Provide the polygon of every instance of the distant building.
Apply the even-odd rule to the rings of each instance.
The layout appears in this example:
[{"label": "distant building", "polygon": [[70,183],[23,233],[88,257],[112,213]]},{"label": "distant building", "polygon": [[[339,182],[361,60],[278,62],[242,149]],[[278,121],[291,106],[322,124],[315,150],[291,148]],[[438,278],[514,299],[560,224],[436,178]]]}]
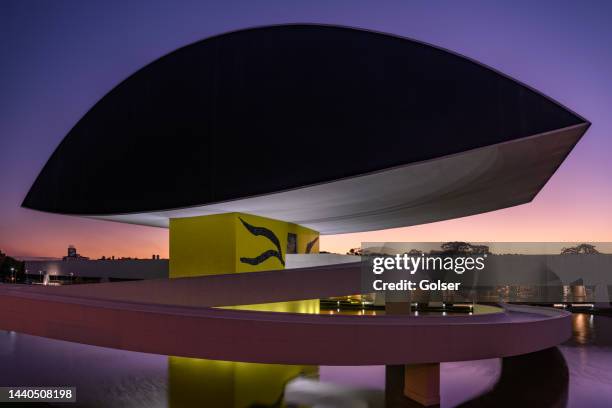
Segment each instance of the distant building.
[{"label": "distant building", "polygon": [[76,247],[73,245],[69,245],[67,251],[67,256],[63,256],[63,261],[85,260],[89,260],[89,258],[87,257],[81,256],[77,251]]},{"label": "distant building", "polygon": [[61,260],[34,260],[25,262],[26,282],[34,284],[57,285],[79,283],[95,283],[113,281],[168,278],[168,259],[160,259],[159,255],[155,255],[150,259],[141,259],[125,257],[119,258],[115,262],[115,256],[108,257],[104,256],[97,260],[92,260],[88,257],[80,255],[74,245],[68,245],[67,254]]}]

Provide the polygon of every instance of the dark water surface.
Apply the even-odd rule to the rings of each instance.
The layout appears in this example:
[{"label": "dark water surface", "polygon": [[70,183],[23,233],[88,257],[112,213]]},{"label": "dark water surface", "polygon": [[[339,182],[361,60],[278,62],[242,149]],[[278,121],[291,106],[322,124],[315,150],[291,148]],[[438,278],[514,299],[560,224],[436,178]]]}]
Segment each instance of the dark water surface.
[{"label": "dark water surface", "polygon": [[[366,367],[290,366],[238,363],[170,357],[108,349],[0,331],[0,385],[62,386],[77,386],[77,403],[54,406],[81,407],[164,407],[179,408],[191,406],[220,408],[225,407],[309,407],[418,407],[402,396],[402,367],[370,366]],[[441,395],[443,407],[535,406],[540,407],[612,407],[612,318],[576,313],[573,318],[573,338],[559,347],[542,352],[503,360],[495,359],[441,364]],[[17,408],[26,404],[15,404]]]}]

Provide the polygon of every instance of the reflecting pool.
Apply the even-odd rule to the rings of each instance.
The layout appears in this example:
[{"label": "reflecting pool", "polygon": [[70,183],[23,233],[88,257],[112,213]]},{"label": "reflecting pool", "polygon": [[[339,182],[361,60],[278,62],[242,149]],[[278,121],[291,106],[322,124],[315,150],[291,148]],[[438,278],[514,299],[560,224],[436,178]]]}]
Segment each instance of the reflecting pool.
[{"label": "reflecting pool", "polygon": [[[85,407],[185,407],[189,406],[220,407],[413,407],[418,406],[402,396],[403,366],[336,367],[328,366],[293,366],[241,363],[171,357],[123,351],[47,339],[10,332],[0,331],[0,385],[42,385],[53,386],[68,385],[77,387],[77,403],[56,406]],[[494,359],[441,364],[441,398],[443,407],[527,406],[612,407],[612,318],[579,313],[573,315],[573,338],[558,348],[504,360]]]}]

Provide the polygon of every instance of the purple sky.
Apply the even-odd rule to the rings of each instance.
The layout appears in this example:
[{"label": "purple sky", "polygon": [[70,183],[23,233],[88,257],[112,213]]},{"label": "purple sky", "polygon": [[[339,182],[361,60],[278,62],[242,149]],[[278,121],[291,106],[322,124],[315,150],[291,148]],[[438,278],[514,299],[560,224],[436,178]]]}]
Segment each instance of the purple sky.
[{"label": "purple sky", "polygon": [[81,1],[0,1],[0,219],[0,250],[16,256],[61,256],[68,244],[75,244],[84,255],[150,256],[153,252],[167,256],[167,230],[125,225],[34,212],[20,208],[20,203],[42,166],[67,132],[94,103],[119,82],[144,65],[177,48],[218,33],[258,25],[293,22],[315,22],[363,27],[418,39],[456,51],[495,68],[547,94],[593,122],[593,126],[534,202],[520,207],[452,221],[373,233],[323,237],[322,249],[341,251],[365,241],[473,239],[477,240],[612,241],[612,137],[612,2],[515,1],[500,5],[492,2],[450,2],[270,1],[169,2]]}]

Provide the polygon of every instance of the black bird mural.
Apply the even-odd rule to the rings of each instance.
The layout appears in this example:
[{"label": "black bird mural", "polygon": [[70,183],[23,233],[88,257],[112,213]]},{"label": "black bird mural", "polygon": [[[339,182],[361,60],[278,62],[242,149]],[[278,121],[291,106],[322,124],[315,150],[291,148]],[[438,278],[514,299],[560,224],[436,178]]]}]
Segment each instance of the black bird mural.
[{"label": "black bird mural", "polygon": [[252,265],[258,265],[263,262],[272,257],[276,257],[280,261],[283,266],[285,266],[285,262],[283,258],[280,242],[278,238],[274,233],[274,232],[264,227],[253,226],[245,221],[241,218],[239,218],[244,227],[254,236],[263,236],[272,242],[275,246],[277,250],[271,249],[265,251],[256,257],[251,258],[247,257],[240,257],[240,262]]},{"label": "black bird mural", "polygon": [[312,240],[313,241],[308,242],[306,248],[306,252],[307,254],[311,253],[311,251],[313,247],[319,239],[319,237],[317,237]]}]

